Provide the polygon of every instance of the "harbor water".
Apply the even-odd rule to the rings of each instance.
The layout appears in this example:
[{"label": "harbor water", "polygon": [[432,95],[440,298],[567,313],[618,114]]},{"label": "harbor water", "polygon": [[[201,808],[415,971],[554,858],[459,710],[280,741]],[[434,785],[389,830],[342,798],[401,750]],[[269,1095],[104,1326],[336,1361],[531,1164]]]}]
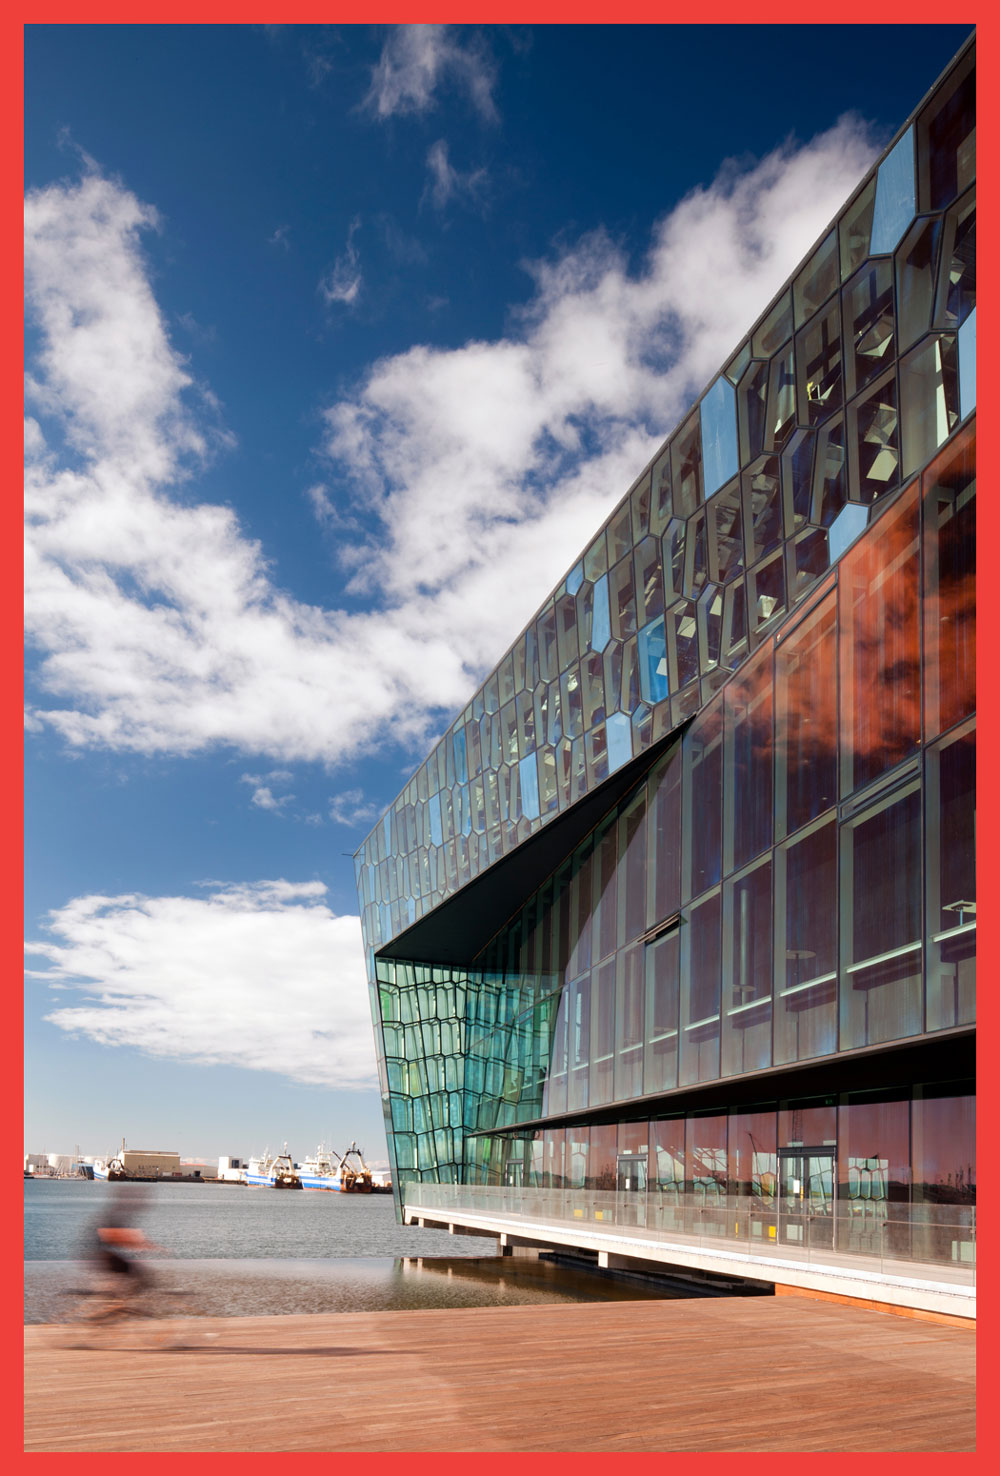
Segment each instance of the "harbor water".
[{"label": "harbor water", "polygon": [[[251,1188],[227,1184],[161,1183],[127,1187],[136,1211],[134,1222],[167,1253],[147,1260],[162,1285],[184,1289],[203,1316],[241,1316],[497,1305],[538,1302],[641,1299],[677,1295],[663,1288],[545,1262],[497,1257],[493,1238],[463,1237],[396,1224],[392,1197]],[[88,1270],[81,1263],[117,1185],[80,1179],[32,1179],[24,1183],[24,1322],[63,1321]]]}]

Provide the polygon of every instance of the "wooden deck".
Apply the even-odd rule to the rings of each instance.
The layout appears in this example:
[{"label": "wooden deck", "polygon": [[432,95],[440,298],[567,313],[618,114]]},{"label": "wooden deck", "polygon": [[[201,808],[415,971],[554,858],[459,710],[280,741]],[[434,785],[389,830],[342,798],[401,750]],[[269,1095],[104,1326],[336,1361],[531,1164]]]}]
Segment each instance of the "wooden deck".
[{"label": "wooden deck", "polygon": [[50,1325],[25,1327],[27,1452],[314,1451],[968,1451],[974,1448],[974,1333],[800,1297],[757,1297],[553,1305],[207,1320],[198,1324],[218,1336],[207,1346],[174,1350],[65,1348],[66,1329]]}]

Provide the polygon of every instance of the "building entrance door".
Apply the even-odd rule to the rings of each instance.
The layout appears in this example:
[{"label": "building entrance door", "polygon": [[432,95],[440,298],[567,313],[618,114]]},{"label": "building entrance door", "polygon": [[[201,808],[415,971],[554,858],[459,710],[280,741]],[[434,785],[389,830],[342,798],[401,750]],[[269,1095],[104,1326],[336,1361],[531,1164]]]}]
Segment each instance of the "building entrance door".
[{"label": "building entrance door", "polygon": [[618,1219],[620,1223],[635,1224],[645,1224],[647,1173],[647,1159],[645,1154],[619,1154],[617,1160],[617,1183]]},{"label": "building entrance door", "polygon": [[792,1148],[779,1150],[778,1221],[778,1241],[787,1245],[815,1249],[833,1249],[835,1237],[835,1154],[830,1146],[818,1149]]}]

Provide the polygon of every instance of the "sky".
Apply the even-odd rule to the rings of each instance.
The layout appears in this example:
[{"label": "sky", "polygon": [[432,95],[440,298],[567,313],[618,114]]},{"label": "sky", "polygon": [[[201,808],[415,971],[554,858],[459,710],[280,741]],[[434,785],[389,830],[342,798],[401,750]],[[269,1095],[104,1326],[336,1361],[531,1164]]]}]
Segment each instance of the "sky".
[{"label": "sky", "polygon": [[968,26],[32,26],[25,37],[26,607],[25,1151],[106,1153],[121,1141],[202,1158],[359,1142],[372,1164],[387,1161],[351,857],[374,823],[815,240],[968,35]]}]

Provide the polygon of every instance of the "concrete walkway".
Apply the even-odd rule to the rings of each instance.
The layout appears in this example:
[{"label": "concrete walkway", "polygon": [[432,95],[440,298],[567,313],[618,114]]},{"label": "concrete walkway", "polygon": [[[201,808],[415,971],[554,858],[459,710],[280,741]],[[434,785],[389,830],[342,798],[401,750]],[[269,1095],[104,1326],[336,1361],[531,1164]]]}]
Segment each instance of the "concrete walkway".
[{"label": "concrete walkway", "polygon": [[203,1320],[197,1326],[217,1336],[207,1345],[170,1350],[141,1347],[68,1348],[65,1326],[26,1326],[26,1451],[229,1451],[968,1451],[974,1448],[974,1333],[800,1297],[746,1297]]}]

